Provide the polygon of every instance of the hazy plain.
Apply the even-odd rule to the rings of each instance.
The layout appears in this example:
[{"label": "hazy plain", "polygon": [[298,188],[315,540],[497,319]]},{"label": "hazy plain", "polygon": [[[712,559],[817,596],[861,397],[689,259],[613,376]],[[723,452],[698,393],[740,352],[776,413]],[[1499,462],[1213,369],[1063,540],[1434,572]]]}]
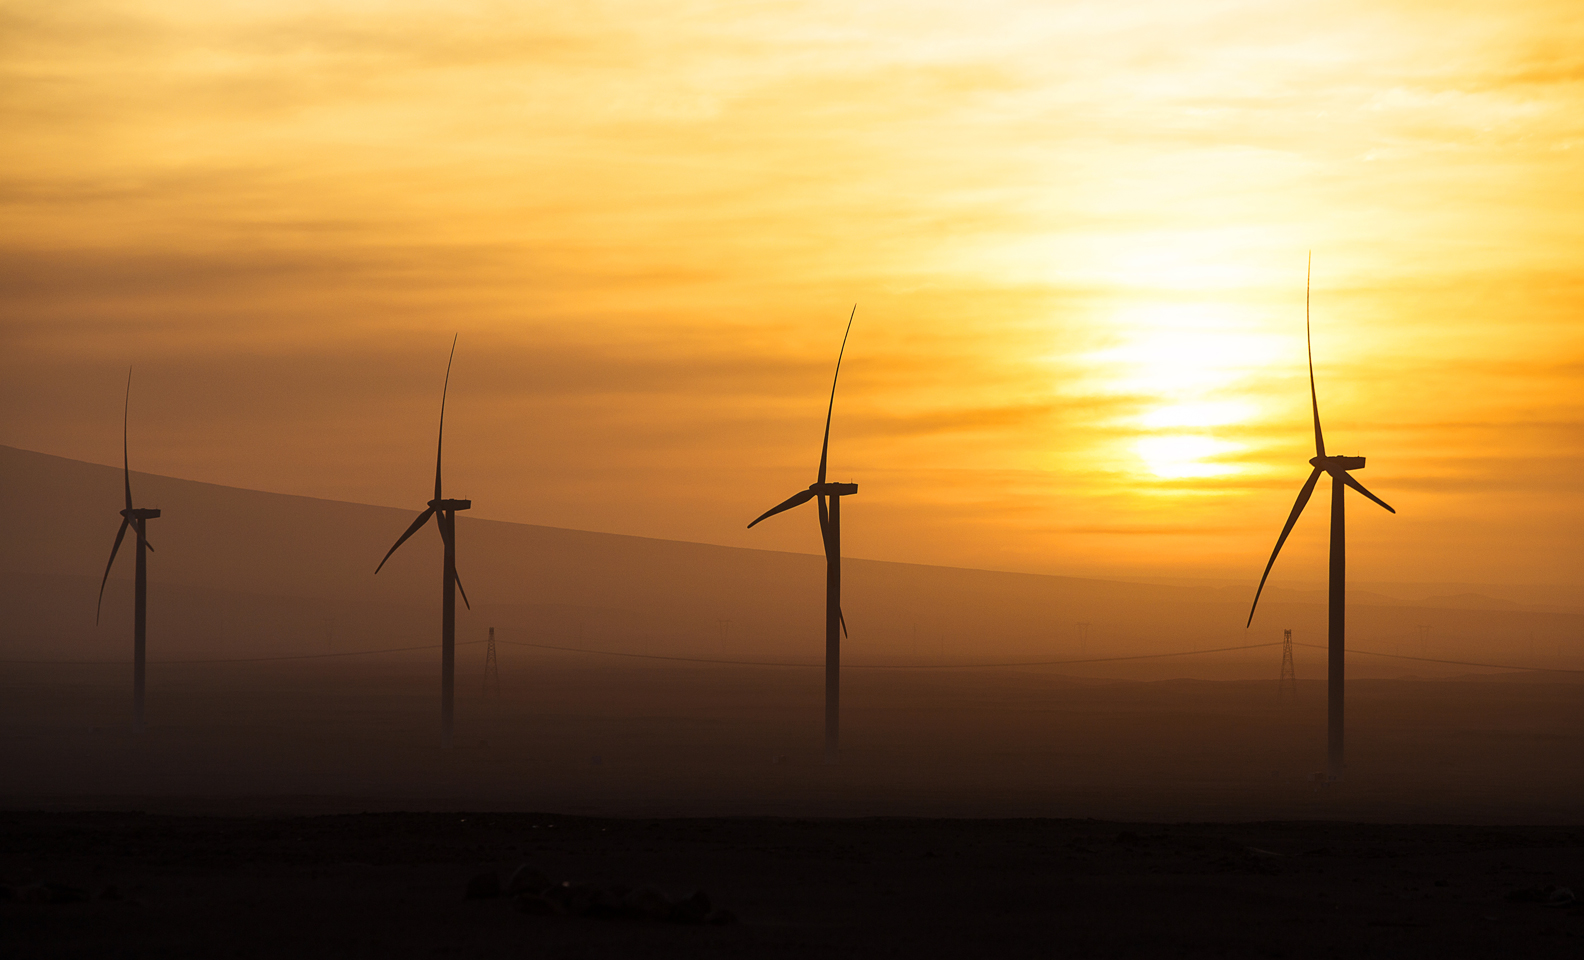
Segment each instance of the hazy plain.
[{"label": "hazy plain", "polygon": [[131,733],[127,668],[102,665],[9,665],[0,682],[0,763],[9,771],[0,802],[10,808],[137,809],[218,813],[446,809],[543,810],[617,816],[813,815],[818,816],[1087,817],[1130,820],[1347,820],[1488,823],[1576,822],[1584,792],[1584,684],[1546,674],[1427,681],[1362,679],[1350,685],[1347,780],[1326,786],[1309,778],[1324,766],[1324,685],[1307,679],[1286,699],[1273,681],[1096,680],[1033,670],[850,671],[843,681],[842,762],[820,763],[821,672],[810,669],[588,662],[577,655],[502,647],[500,696],[485,696],[476,647],[464,662],[454,751],[439,749],[437,664],[429,657],[398,662],[295,661],[257,664],[170,664],[151,668],[148,732]]}]

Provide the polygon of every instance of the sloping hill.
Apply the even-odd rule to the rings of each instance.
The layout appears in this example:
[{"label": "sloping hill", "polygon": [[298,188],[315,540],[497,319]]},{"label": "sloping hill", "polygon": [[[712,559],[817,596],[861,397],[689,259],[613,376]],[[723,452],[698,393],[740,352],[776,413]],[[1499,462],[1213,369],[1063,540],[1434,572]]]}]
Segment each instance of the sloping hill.
[{"label": "sloping hill", "polygon": [[[150,525],[151,637],[160,655],[248,656],[361,649],[437,642],[440,538],[426,529],[374,576],[375,564],[413,516],[409,511],[246,490],[138,473],[133,482],[140,503],[166,511]],[[459,636],[476,639],[491,625],[507,637],[591,648],[733,659],[819,661],[823,651],[823,560],[818,556],[734,548],[463,518],[458,519],[459,568],[474,609],[460,611]],[[1284,603],[1281,590],[1270,591],[1254,632],[1244,633],[1248,589],[1199,589],[857,560],[847,561],[845,611],[853,633],[845,649],[849,662],[968,662],[1138,654],[1273,641],[1285,626],[1314,642],[1324,637],[1324,609],[1317,603]],[[0,551],[5,572],[3,656],[102,659],[123,656],[130,611],[131,552],[118,559],[105,600],[104,623],[94,627],[94,597],[119,517],[119,469],[0,446],[0,489],[14,509]],[[1506,632],[1576,628],[1577,617],[1492,611],[1360,606],[1351,628],[1360,639],[1416,636],[1417,623],[1437,622],[1443,642],[1460,635],[1465,645]]]}]

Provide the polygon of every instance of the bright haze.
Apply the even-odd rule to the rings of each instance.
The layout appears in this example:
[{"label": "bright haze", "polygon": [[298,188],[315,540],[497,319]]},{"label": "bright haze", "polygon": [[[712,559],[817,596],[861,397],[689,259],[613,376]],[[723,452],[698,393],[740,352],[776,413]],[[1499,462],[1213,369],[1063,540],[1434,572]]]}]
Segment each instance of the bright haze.
[{"label": "bright haze", "polygon": [[[1305,257],[1314,250],[1314,364],[1329,449],[1370,458],[1360,479],[1400,513],[1357,508],[1349,522],[1350,575],[1360,581],[1540,585],[1565,593],[1584,582],[1584,324],[1584,179],[1584,21],[1575,2],[1526,3],[910,4],[398,4],[8,3],[4,16],[0,260],[5,275],[0,444],[119,467],[121,396],[131,364],[133,470],[264,491],[418,509],[428,494],[445,351],[460,332],[447,416],[447,493],[474,499],[473,518],[814,554],[820,543],[810,516],[744,529],[766,505],[814,479],[826,394],[846,313],[858,303],[831,435],[831,478],[861,484],[845,505],[844,550],[850,557],[1051,574],[1254,583],[1312,456],[1303,334]],[[1311,510],[1282,554],[1274,582],[1324,580],[1325,513]]]}]

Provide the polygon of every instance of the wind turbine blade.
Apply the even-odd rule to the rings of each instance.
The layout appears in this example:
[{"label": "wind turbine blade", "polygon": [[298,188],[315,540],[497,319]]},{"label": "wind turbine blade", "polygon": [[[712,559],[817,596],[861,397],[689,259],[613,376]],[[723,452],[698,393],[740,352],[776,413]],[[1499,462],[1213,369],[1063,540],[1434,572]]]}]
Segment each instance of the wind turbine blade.
[{"label": "wind turbine blade", "polygon": [[842,358],[847,340],[856,310],[856,303],[850,315],[839,354],[829,402],[818,474],[818,482],[823,484],[826,480],[828,445],[836,388]]},{"label": "wind turbine blade", "polygon": [[1250,625],[1261,593],[1276,558],[1312,494],[1318,479],[1324,471],[1317,466],[1301,488],[1294,506],[1278,539],[1263,574],[1252,605],[1246,628]]},{"label": "wind turbine blade", "polygon": [[124,518],[113,545],[109,560],[106,567],[96,607],[96,625],[98,624],[102,607],[102,599],[109,573],[130,523],[130,518]]},{"label": "wind turbine blade", "polygon": [[1365,496],[1393,514],[1396,513],[1395,509],[1373,494],[1349,474],[1343,472],[1342,479],[1345,484]]},{"label": "wind turbine blade", "polygon": [[467,609],[471,610],[471,607],[461,581],[459,571],[458,573],[453,566],[453,576],[457,587]]},{"label": "wind turbine blade", "polygon": [[412,524],[401,536],[387,553],[376,569],[376,575],[385,563],[394,552],[416,532],[420,529],[435,512],[435,508],[431,507],[421,513]]},{"label": "wind turbine blade", "polygon": [[437,455],[435,485],[434,499],[438,500],[442,499],[441,465],[441,457],[443,449],[443,428],[446,396],[448,391],[449,375],[454,357],[455,347],[459,334],[454,334],[453,344],[448,361],[447,369],[443,389],[439,428],[439,435],[437,439]]},{"label": "wind turbine blade", "polygon": [[847,626],[845,622],[844,615],[840,608],[838,608],[838,616],[844,638],[848,635]]},{"label": "wind turbine blade", "polygon": [[149,552],[154,552],[154,548],[149,540],[145,536],[144,541],[144,545]]},{"label": "wind turbine blade", "polygon": [[806,489],[801,491],[764,513],[748,525],[750,529],[755,525],[771,516],[805,503],[815,495],[812,490]]},{"label": "wind turbine blade", "polygon": [[1316,449],[1316,456],[1321,457],[1326,456],[1318,409],[1317,397],[1315,388],[1310,331],[1309,304],[1310,298],[1310,273],[1312,269],[1312,251],[1309,257],[1309,265],[1306,269],[1306,349],[1308,356],[1309,376],[1311,388],[1311,396]]},{"label": "wind turbine blade", "polygon": [[128,511],[133,509],[133,500],[130,485],[130,479],[128,449],[128,424],[130,389],[132,374],[132,368],[129,364],[129,372],[124,403],[123,434],[124,477],[125,491],[125,507]]}]

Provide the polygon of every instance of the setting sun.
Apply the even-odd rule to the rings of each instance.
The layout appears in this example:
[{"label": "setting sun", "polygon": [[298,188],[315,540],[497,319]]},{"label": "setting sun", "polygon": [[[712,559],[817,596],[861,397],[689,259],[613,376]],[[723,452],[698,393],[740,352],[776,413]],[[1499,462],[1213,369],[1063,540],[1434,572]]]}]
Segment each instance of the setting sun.
[{"label": "setting sun", "polygon": [[1138,441],[1136,447],[1139,455],[1151,472],[1162,479],[1179,479],[1191,477],[1217,477],[1237,472],[1237,467],[1215,460],[1219,456],[1238,451],[1238,446],[1209,436],[1197,435],[1166,435],[1148,437]]}]

